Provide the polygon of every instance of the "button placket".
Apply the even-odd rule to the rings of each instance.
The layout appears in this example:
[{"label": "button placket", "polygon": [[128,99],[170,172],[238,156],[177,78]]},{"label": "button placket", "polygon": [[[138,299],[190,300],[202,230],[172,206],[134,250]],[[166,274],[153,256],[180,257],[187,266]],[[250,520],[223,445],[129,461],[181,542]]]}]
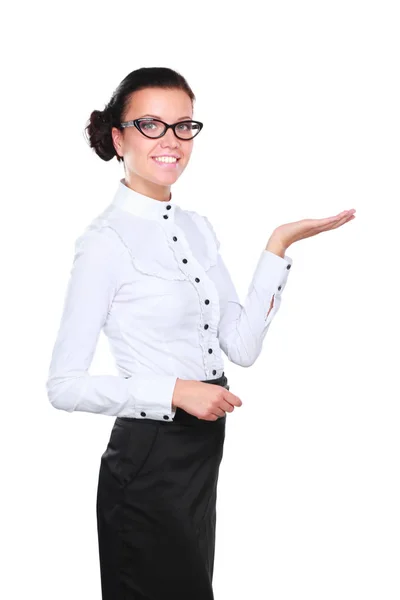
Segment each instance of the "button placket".
[{"label": "button placket", "polygon": [[[184,264],[189,266],[187,271],[184,271],[189,281],[194,284],[202,283],[202,286],[196,286],[196,290],[199,296],[200,306],[200,313],[202,321],[206,321],[201,330],[201,344],[205,370],[208,375],[211,368],[216,362],[217,358],[212,347],[210,347],[210,335],[208,339],[203,333],[209,329],[210,323],[215,325],[215,330],[217,330],[217,325],[220,316],[219,307],[219,299],[216,287],[212,281],[207,277],[204,269],[193,256],[188,243],[182,232],[178,235],[171,235],[171,239],[175,243],[180,241],[184,251],[184,258],[177,258]],[[193,281],[193,270],[202,271],[202,278],[196,276]],[[217,370],[214,367],[211,372],[213,376],[217,374]],[[204,306],[209,306],[209,309],[205,309]],[[215,358],[210,361],[211,355]],[[216,333],[214,339],[218,339]],[[213,316],[213,306],[215,309]]]},{"label": "button placket", "polygon": [[[169,416],[167,415],[163,415],[163,419],[165,420],[169,420]],[[167,203],[166,210],[171,210],[171,205]],[[164,213],[163,217],[166,221],[169,217],[169,215],[165,214]],[[178,241],[177,240],[176,236],[173,237],[174,241]]]}]

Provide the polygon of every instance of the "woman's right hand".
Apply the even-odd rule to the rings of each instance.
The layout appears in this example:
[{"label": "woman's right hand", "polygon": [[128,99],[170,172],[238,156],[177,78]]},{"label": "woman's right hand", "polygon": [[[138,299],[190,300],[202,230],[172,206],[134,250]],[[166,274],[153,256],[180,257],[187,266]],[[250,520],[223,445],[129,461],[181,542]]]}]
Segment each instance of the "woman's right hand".
[{"label": "woman's right hand", "polygon": [[195,380],[184,380],[178,378],[174,390],[172,402],[173,408],[179,407],[188,413],[195,416],[200,419],[214,421],[221,417],[225,416],[226,412],[232,412],[235,406],[241,406],[242,402],[240,398],[222,386],[203,382]]}]

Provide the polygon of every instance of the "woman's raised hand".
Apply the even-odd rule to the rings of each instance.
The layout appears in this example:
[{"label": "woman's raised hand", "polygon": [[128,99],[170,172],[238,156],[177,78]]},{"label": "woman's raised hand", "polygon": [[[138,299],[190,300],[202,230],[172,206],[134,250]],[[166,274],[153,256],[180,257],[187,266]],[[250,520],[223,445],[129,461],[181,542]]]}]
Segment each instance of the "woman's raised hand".
[{"label": "woman's raised hand", "polygon": [[303,219],[295,222],[283,224],[275,229],[271,235],[270,242],[279,244],[285,250],[295,242],[318,234],[324,231],[328,231],[339,227],[351,220],[355,218],[356,209],[350,209],[341,212],[334,216],[320,219]]}]

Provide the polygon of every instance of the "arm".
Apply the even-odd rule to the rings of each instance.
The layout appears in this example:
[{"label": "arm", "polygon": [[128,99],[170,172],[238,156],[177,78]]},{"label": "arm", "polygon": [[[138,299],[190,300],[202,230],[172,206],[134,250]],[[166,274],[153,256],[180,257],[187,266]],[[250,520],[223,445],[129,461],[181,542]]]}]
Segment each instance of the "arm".
[{"label": "arm", "polygon": [[[251,366],[261,353],[263,342],[270,325],[281,304],[281,296],[286,284],[292,262],[291,258],[284,254],[283,250],[269,244],[261,254],[250,284],[244,303],[241,303],[229,272],[219,251],[216,264],[210,268],[207,273],[215,284],[218,290],[220,301],[220,309],[219,338],[220,346],[231,362],[243,366]],[[219,244],[217,239],[217,248]]]},{"label": "arm", "polygon": [[118,267],[124,249],[103,229],[86,231],[77,241],[75,247],[75,255],[65,298],[61,321],[54,346],[46,385],[49,401],[55,408],[67,411],[83,411],[118,416],[141,417],[141,412],[145,413],[146,418],[161,420],[166,414],[171,420],[176,413],[172,406],[172,398],[177,378],[173,376],[157,376],[152,374],[127,378],[114,375],[93,376],[88,373],[102,328],[106,321],[115,295],[118,289]]}]

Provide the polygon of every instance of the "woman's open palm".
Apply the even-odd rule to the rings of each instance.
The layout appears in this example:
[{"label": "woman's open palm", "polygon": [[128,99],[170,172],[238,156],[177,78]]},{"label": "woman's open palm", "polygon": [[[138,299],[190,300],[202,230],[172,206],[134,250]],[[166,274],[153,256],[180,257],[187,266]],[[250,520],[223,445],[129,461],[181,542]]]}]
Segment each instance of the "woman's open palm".
[{"label": "woman's open palm", "polygon": [[296,241],[313,236],[321,232],[331,230],[341,226],[347,222],[355,218],[355,209],[348,210],[345,210],[334,216],[320,219],[303,219],[295,222],[283,224],[274,230],[274,237],[278,237],[286,249],[287,248]]},{"label": "woman's open palm", "polygon": [[[352,209],[343,211],[336,215],[331,217],[319,219],[304,219],[294,222],[284,224],[278,227],[274,230],[266,248],[267,249],[272,245],[278,244],[279,248],[285,252],[288,247],[296,241],[310,237],[322,232],[334,229],[355,218],[355,209]],[[266,316],[268,316],[274,305],[274,294],[271,300],[270,307]]]}]

